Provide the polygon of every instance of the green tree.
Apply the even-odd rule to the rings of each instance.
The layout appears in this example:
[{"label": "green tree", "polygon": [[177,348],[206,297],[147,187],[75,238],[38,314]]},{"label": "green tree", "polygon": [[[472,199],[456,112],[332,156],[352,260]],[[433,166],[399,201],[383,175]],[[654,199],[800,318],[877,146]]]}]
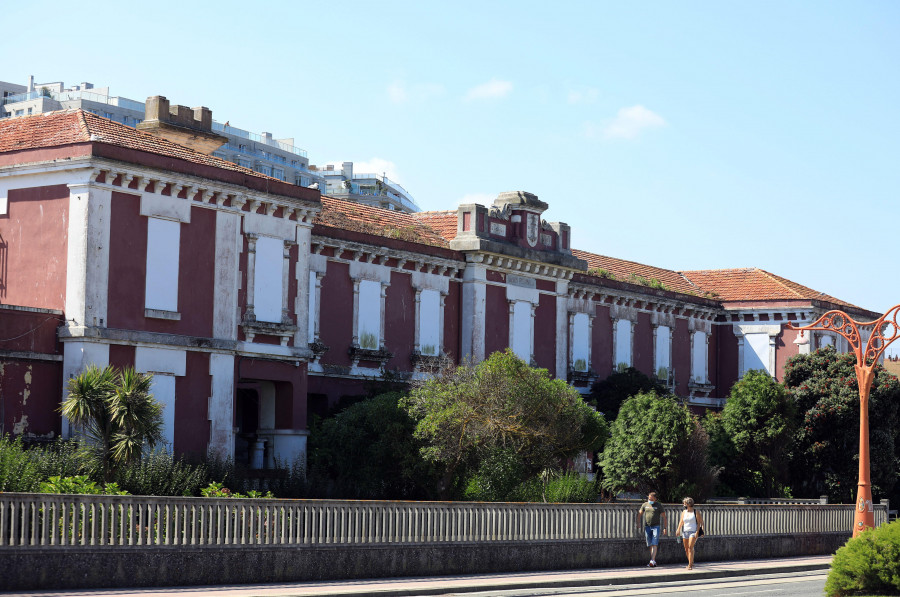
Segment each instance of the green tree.
[{"label": "green tree", "polygon": [[603,380],[595,382],[592,386],[588,399],[604,416],[609,421],[613,421],[617,416],[623,402],[629,398],[641,393],[655,392],[660,395],[669,394],[668,389],[656,379],[651,377],[632,367],[628,367],[623,370],[614,372]]},{"label": "green tree", "polygon": [[581,452],[601,450],[608,434],[604,418],[584,402],[579,394],[563,380],[551,378],[545,369],[532,368],[508,350],[495,353],[478,365],[466,364],[445,370],[416,387],[402,403],[417,423],[415,435],[424,442],[423,456],[444,468],[439,494],[446,499],[454,487],[466,486],[466,480],[490,462],[503,464],[505,488],[495,494],[506,493],[510,486],[524,482],[549,469],[562,469],[566,461]]},{"label": "green tree", "polygon": [[[794,494],[800,497],[813,497],[826,493],[833,502],[853,503],[859,477],[858,466],[860,405],[855,368],[856,359],[852,353],[838,354],[833,347],[825,347],[810,354],[793,357],[785,367],[784,384],[797,406],[800,418],[793,448],[792,475]],[[870,446],[872,491],[876,500],[885,497],[893,500],[900,498],[894,491],[897,485],[900,457],[900,382],[882,367],[877,365],[869,399]]]},{"label": "green tree", "polygon": [[155,400],[150,393],[152,376],[135,372],[133,367],[118,371],[110,365],[102,369],[92,365],[80,374],[68,381],[68,397],[61,405],[60,411],[75,427],[79,427],[91,443],[96,453],[104,482],[109,482],[117,468],[124,464],[139,461],[145,446],[152,448],[162,440],[162,405]]},{"label": "green tree", "polygon": [[401,394],[395,392],[380,395],[349,406],[332,417],[325,419],[311,431],[309,461],[310,484],[314,491],[326,497],[365,499],[433,499],[438,477],[433,466],[420,455],[421,443],[414,438],[415,421],[398,404]]},{"label": "green tree", "polygon": [[717,472],[707,464],[708,436],[686,407],[671,397],[650,392],[639,394],[625,401],[612,427],[611,436],[600,458],[600,463],[603,473],[602,487],[613,492],[633,491],[643,494],[656,490],[664,500],[680,500],[683,494],[690,494],[697,498],[702,498],[711,491]]},{"label": "green tree", "polygon": [[797,418],[796,406],[783,387],[765,372],[752,370],[733,386],[722,412],[707,414],[705,426],[711,438],[710,458],[713,464],[722,468],[720,479],[725,490],[733,493],[758,497],[784,497],[790,480],[788,467],[790,459],[790,446],[796,430]]}]

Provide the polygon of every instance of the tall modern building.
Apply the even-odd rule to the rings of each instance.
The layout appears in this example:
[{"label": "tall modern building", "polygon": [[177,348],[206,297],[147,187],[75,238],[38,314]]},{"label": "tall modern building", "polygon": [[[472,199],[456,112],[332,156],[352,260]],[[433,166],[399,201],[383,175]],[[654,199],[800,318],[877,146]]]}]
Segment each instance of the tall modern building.
[{"label": "tall modern building", "polygon": [[[26,87],[0,82],[0,91],[5,92],[0,107],[0,118],[22,116],[66,109],[81,109],[116,122],[135,127],[145,119],[145,102],[111,95],[108,87],[96,87],[87,81],[67,88],[63,82],[34,83],[32,79]],[[307,151],[294,146],[293,138],[275,139],[271,133],[265,132],[259,134],[231,126],[228,120],[224,123],[214,121],[212,126],[215,132],[228,138],[228,142],[215,152],[216,156],[262,174],[293,184],[306,187],[323,182],[315,173],[310,171]]]}]

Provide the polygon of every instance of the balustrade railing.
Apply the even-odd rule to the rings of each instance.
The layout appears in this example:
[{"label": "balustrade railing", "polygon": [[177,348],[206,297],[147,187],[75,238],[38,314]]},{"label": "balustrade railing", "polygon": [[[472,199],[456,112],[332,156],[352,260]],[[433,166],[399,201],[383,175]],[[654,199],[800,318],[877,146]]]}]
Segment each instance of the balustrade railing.
[{"label": "balustrade railing", "polygon": [[[129,546],[189,545],[194,546],[354,544],[374,544],[615,539],[639,537],[636,504],[537,504],[449,502],[403,502],[193,498],[0,493],[0,547]],[[853,505],[765,505],[699,504],[708,535],[790,534],[850,531],[853,520]],[[671,535],[677,525],[679,506],[669,507],[668,530]],[[876,525],[887,521],[887,504],[875,505]]]}]

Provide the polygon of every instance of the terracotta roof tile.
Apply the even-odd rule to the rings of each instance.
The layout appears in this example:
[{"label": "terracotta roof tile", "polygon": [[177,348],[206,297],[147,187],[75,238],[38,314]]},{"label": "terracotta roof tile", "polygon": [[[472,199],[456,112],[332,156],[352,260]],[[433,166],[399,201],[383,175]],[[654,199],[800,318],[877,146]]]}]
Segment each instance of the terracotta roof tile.
[{"label": "terracotta roof tile", "polygon": [[90,142],[107,144],[176,158],[190,162],[238,172],[263,179],[277,180],[219,158],[198,152],[168,140],[124,125],[83,110],[65,110],[0,120],[0,152],[27,150]]},{"label": "terracotta roof tile", "polygon": [[614,258],[573,249],[572,253],[575,257],[587,261],[589,270],[603,270],[619,281],[640,283],[641,279],[649,281],[658,280],[666,289],[676,292],[694,294],[702,291],[677,272],[629,261]]},{"label": "terracotta roof tile", "polygon": [[442,237],[448,241],[452,240],[457,236],[458,222],[458,213],[456,209],[451,211],[442,211],[420,212],[411,214],[415,219],[429,226],[438,232]]},{"label": "terracotta roof tile", "polygon": [[321,200],[322,209],[313,224],[364,233],[437,247],[448,248],[450,243],[435,230],[425,223],[420,222],[411,214],[323,196]]},{"label": "terracotta roof tile", "polygon": [[684,276],[705,291],[716,294],[718,299],[724,302],[772,300],[819,300],[833,303],[837,305],[859,309],[859,307],[757,268],[690,271],[681,272]]}]

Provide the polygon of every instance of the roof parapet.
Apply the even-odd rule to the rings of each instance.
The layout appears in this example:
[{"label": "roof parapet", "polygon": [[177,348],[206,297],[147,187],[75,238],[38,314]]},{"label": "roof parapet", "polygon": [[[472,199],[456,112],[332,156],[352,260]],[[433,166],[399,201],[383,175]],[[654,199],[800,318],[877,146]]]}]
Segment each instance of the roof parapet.
[{"label": "roof parapet", "polygon": [[182,145],[204,154],[209,155],[228,142],[228,138],[212,131],[212,111],[206,107],[189,108],[181,105],[170,106],[169,100],[163,96],[152,96],[147,99],[145,106],[145,120],[137,125],[137,129]]}]

